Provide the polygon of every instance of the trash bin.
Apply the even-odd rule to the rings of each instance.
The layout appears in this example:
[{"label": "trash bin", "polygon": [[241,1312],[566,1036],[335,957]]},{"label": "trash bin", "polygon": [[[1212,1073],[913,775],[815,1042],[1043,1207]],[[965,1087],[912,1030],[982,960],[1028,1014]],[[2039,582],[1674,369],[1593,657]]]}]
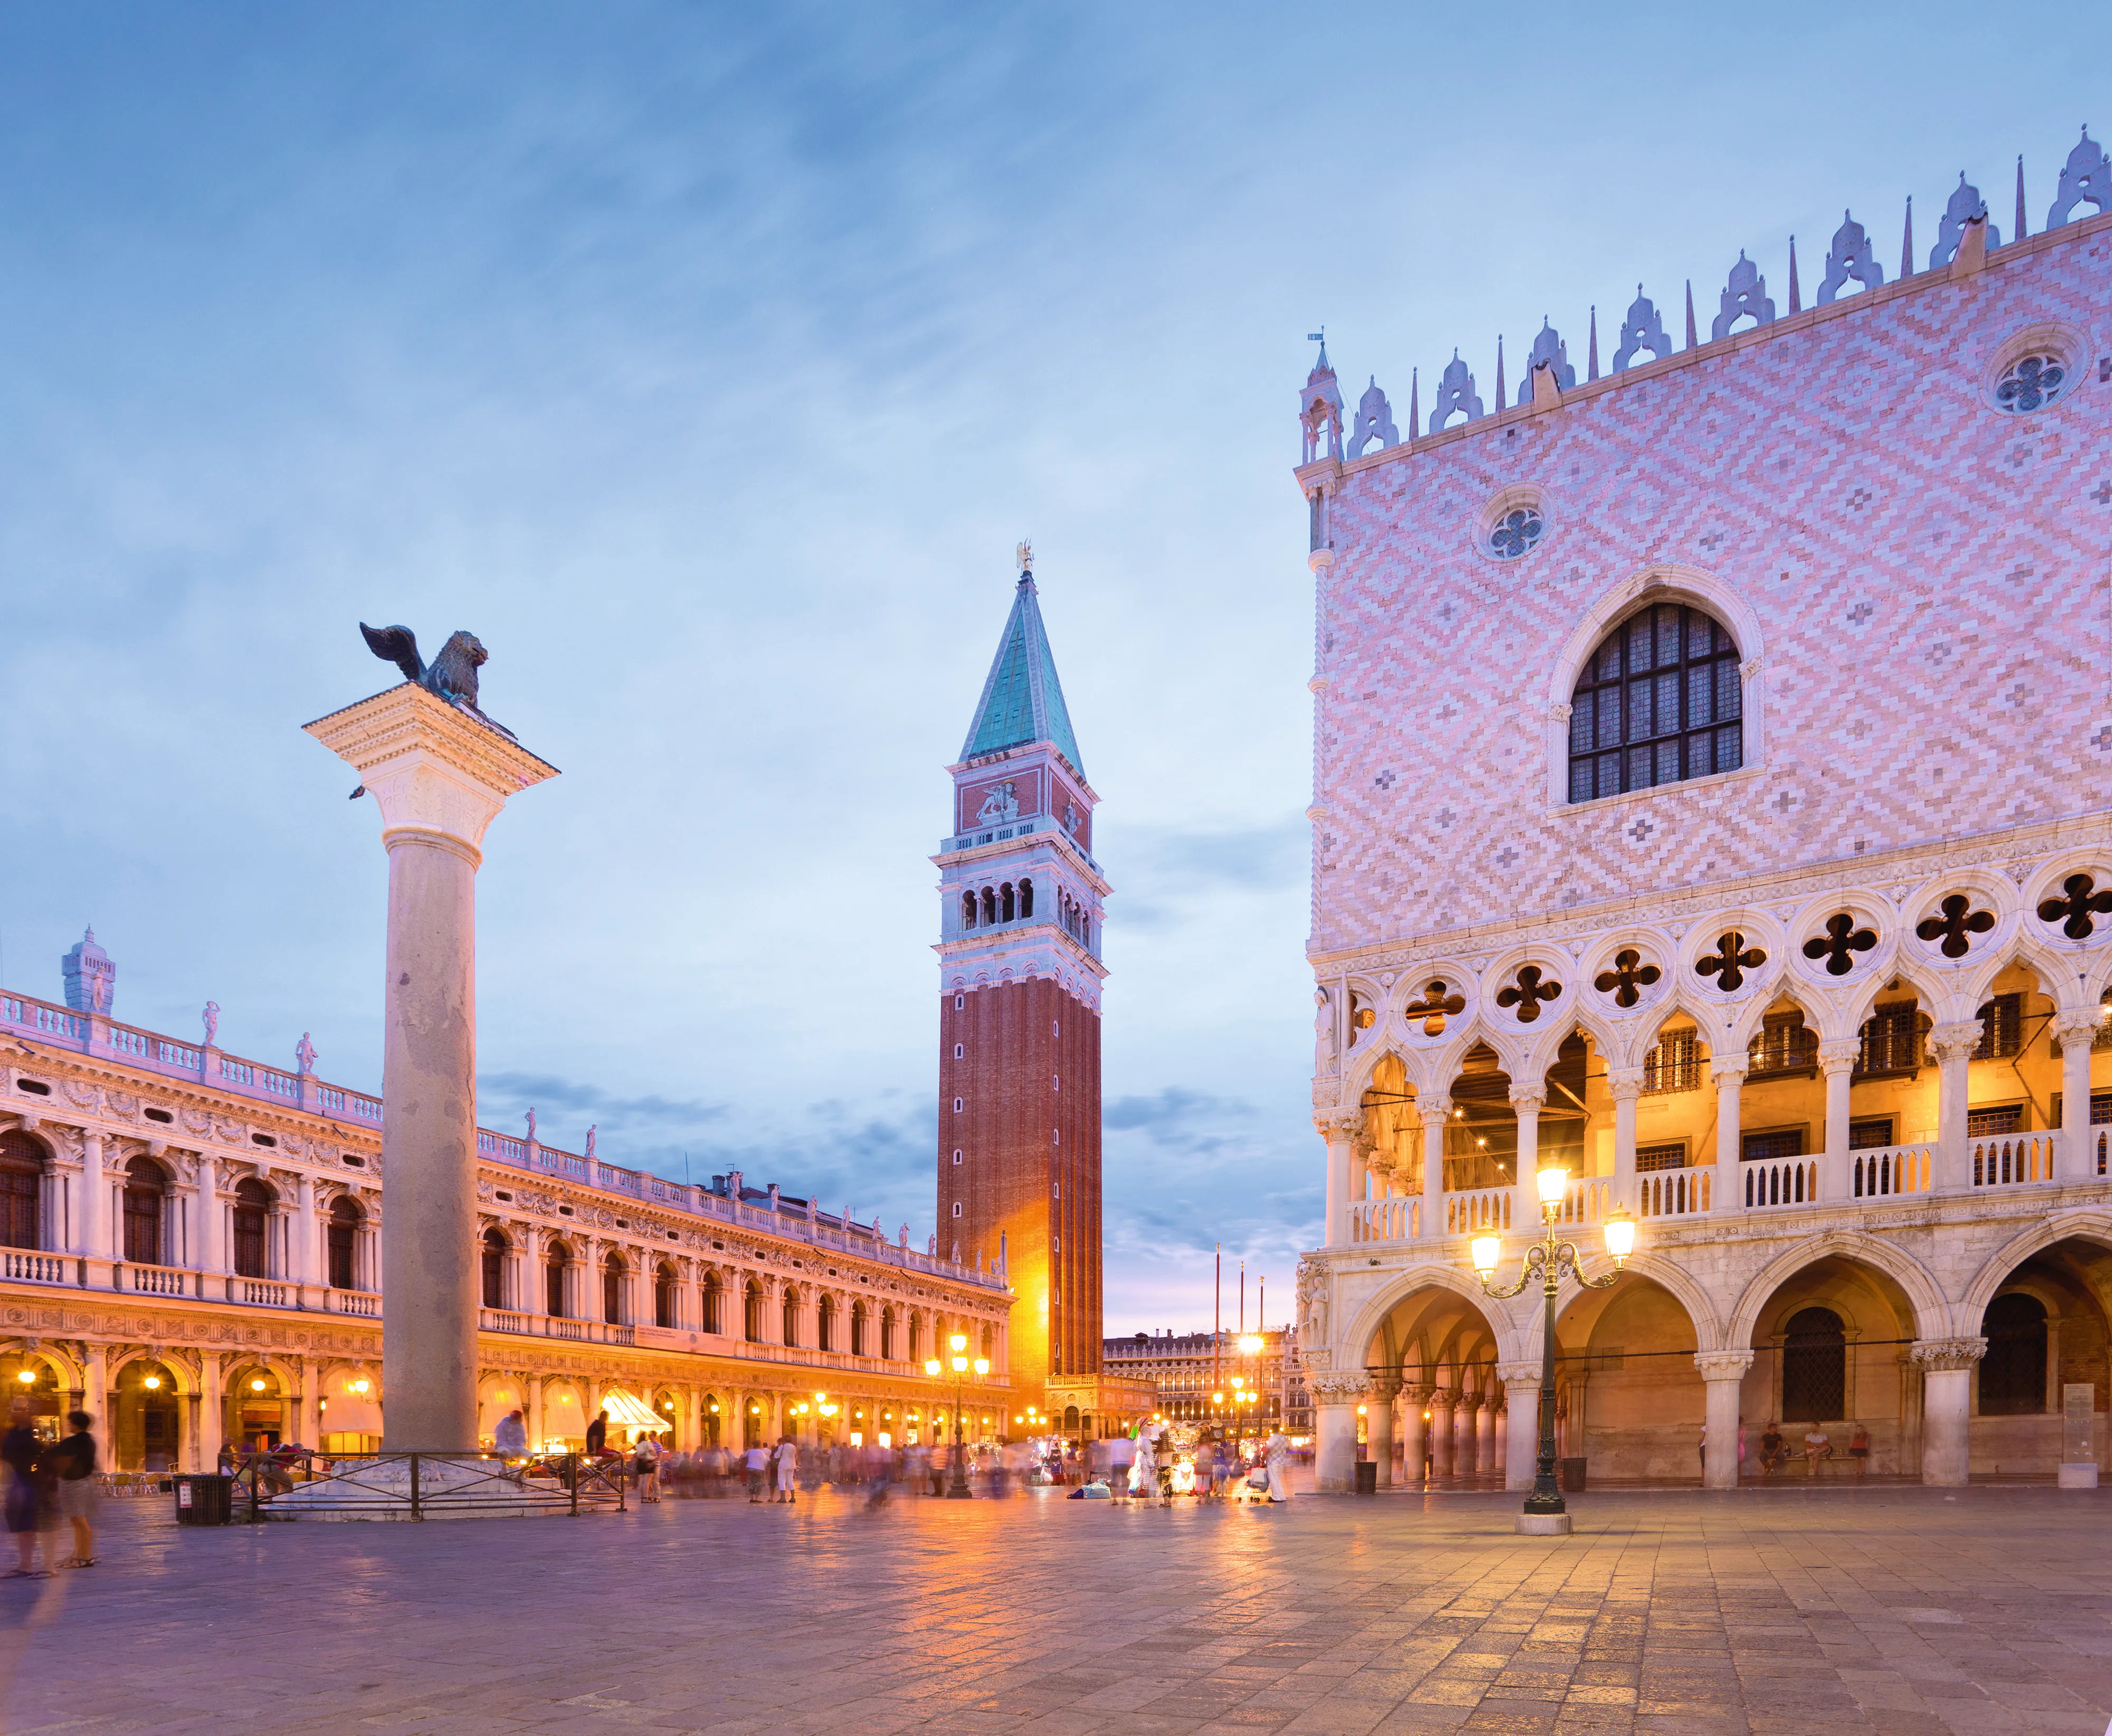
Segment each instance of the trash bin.
[{"label": "trash bin", "polygon": [[1586,1459],[1582,1456],[1561,1458],[1558,1462],[1563,1489],[1568,1492],[1582,1492],[1586,1491]]},{"label": "trash bin", "polygon": [[233,1478],[224,1474],[184,1475],[174,1479],[177,1523],[187,1525],[226,1525],[231,1523]]},{"label": "trash bin", "polygon": [[1378,1467],[1375,1461],[1364,1460],[1355,1462],[1354,1469],[1354,1492],[1358,1495],[1376,1495],[1377,1485],[1377,1474]]}]

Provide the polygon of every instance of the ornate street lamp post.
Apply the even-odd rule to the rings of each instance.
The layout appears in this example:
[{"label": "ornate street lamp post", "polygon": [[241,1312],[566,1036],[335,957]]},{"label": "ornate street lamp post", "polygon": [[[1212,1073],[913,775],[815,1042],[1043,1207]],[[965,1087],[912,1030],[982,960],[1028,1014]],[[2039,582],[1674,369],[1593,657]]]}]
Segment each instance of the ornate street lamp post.
[{"label": "ornate street lamp post", "polygon": [[1484,1291],[1493,1298],[1505,1299],[1522,1293],[1537,1273],[1542,1284],[1545,1310],[1542,1374],[1539,1404],[1540,1433],[1536,1480],[1516,1525],[1518,1532],[1533,1534],[1567,1534],[1573,1528],[1555,1479],[1554,1366],[1558,1292],[1564,1266],[1582,1287],[1610,1287],[1635,1246],[1636,1221],[1625,1207],[1617,1208],[1602,1226],[1608,1253],[1617,1271],[1597,1280],[1584,1275],[1577,1247],[1559,1236],[1557,1228],[1566,1198],[1568,1169],[1550,1164],[1536,1171],[1537,1190],[1545,1221],[1544,1241],[1527,1251],[1519,1280],[1504,1288],[1491,1283],[1502,1251],[1500,1234],[1491,1231],[1472,1240],[1472,1260]]},{"label": "ornate street lamp post", "polygon": [[[976,1356],[972,1364],[966,1353],[968,1341],[965,1334],[954,1333],[949,1337],[950,1360],[955,1379],[952,1479],[947,1491],[947,1498],[967,1499],[972,1496],[966,1470],[962,1416],[963,1385],[966,1374],[972,1365],[980,1379],[986,1376],[990,1365],[988,1359]],[[927,1376],[938,1380],[942,1375],[942,1363],[936,1357],[926,1360],[925,1367]]]}]

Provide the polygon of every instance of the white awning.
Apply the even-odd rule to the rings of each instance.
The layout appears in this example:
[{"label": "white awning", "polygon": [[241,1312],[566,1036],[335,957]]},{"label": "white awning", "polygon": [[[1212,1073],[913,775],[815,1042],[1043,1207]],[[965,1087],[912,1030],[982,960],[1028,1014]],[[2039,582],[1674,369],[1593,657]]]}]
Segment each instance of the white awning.
[{"label": "white awning", "polygon": [[620,1388],[610,1388],[602,1395],[599,1404],[608,1410],[612,1422],[628,1429],[658,1431],[673,1427],[673,1416],[658,1416],[643,1401]]}]

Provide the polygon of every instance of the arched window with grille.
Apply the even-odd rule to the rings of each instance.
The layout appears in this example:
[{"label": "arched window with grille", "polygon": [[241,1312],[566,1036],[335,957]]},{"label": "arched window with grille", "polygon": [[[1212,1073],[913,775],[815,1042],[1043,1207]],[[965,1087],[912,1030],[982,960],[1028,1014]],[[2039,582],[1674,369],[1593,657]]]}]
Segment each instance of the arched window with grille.
[{"label": "arched window with grille", "polygon": [[567,1315],[567,1272],[569,1263],[569,1250],[563,1242],[553,1241],[549,1246],[546,1258],[544,1276],[545,1313],[553,1317],[562,1318]]},{"label": "arched window with grille", "polygon": [[836,1348],[835,1328],[836,1309],[834,1299],[825,1293],[819,1299],[817,1305],[817,1348],[825,1351],[834,1351]]},{"label": "arched window with grille", "polygon": [[921,1350],[922,1335],[921,1317],[914,1311],[908,1315],[907,1328],[908,1353],[905,1360],[913,1363],[922,1360]]},{"label": "arched window with grille", "polygon": [[622,1324],[623,1281],[627,1269],[620,1255],[611,1253],[604,1264],[602,1275],[602,1297],[604,1320],[608,1324]]},{"label": "arched window with grille", "polygon": [[764,1298],[760,1282],[751,1278],[747,1284],[744,1295],[744,1337],[748,1342],[758,1342],[762,1341]]},{"label": "arched window with grille", "polygon": [[483,1236],[480,1260],[482,1306],[497,1310],[506,1306],[504,1296],[505,1261],[509,1246],[504,1233],[494,1226],[487,1228]]},{"label": "arched window with grille", "polygon": [[1787,1323],[1782,1351],[1782,1420],[1787,1422],[1823,1422],[1843,1419],[1846,1389],[1846,1341],[1843,1324],[1837,1313],[1822,1306],[1800,1310]]},{"label": "arched window with grille", "polygon": [[863,1301],[854,1302],[851,1309],[849,1352],[853,1356],[863,1356],[869,1354],[867,1330],[868,1319],[867,1308]]},{"label": "arched window with grille", "polygon": [[1736,641],[1721,623],[1700,608],[1656,603],[1636,610],[1606,636],[1583,667],[1573,694],[1569,728],[1569,800],[1580,802],[1738,769],[1744,763],[1741,656]]},{"label": "arched window with grille", "polygon": [[152,1159],[143,1155],[131,1159],[126,1166],[123,1193],[124,1241],[125,1260],[129,1263],[156,1265],[162,1264],[162,1228],[167,1187],[166,1174]]},{"label": "arched window with grille", "polygon": [[1979,1413],[1984,1415],[2041,1414],[2046,1409],[2049,1333],[2046,1309],[2035,1296],[2014,1292],[1996,1297],[1984,1313],[1982,1331],[1988,1346],[1978,1369]]},{"label": "arched window with grille", "polygon": [[799,1298],[797,1292],[788,1285],[783,1293],[781,1313],[781,1342],[787,1346],[796,1346],[799,1342]]},{"label": "arched window with grille", "polygon": [[892,1307],[883,1308],[881,1317],[879,1355],[883,1360],[893,1360],[895,1356],[895,1337],[896,1319]]},{"label": "arched window with grille", "polygon": [[654,1316],[656,1327],[672,1329],[677,1324],[676,1317],[676,1276],[671,1265],[662,1263],[656,1273],[654,1286]]},{"label": "arched window with grille", "polygon": [[336,1289],[350,1290],[357,1288],[357,1239],[364,1216],[356,1201],[341,1195],[332,1203],[326,1223],[326,1242],[329,1285]]},{"label": "arched window with grille", "polygon": [[26,1132],[13,1130],[0,1134],[0,1246],[34,1250],[41,1246],[41,1191],[48,1156],[41,1143]]},{"label": "arched window with grille", "polygon": [[253,1178],[247,1178],[237,1183],[232,1214],[234,1269],[237,1275],[253,1278],[268,1278],[268,1225],[275,1195],[266,1185]]},{"label": "arched window with grille", "polygon": [[703,1287],[703,1331],[713,1334],[722,1334],[726,1329],[724,1321],[724,1283],[719,1274],[714,1271],[706,1274]]}]

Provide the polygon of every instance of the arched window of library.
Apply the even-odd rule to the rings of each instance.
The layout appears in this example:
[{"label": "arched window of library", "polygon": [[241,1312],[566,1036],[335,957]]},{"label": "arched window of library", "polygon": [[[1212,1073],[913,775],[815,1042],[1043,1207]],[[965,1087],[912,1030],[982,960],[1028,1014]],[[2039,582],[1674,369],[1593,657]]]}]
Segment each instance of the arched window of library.
[{"label": "arched window of library", "polygon": [[41,1246],[40,1205],[43,1178],[47,1166],[47,1154],[42,1144],[26,1132],[11,1130],[0,1135],[0,1246],[34,1250]]},{"label": "arched window of library", "polygon": [[[509,1245],[504,1233],[494,1226],[485,1230],[482,1240],[480,1269],[482,1306],[497,1310],[504,1307],[504,1264]],[[335,1260],[335,1245],[333,1242],[333,1263]]]},{"label": "arched window of library", "polygon": [[602,1275],[603,1319],[607,1324],[623,1324],[623,1287],[627,1269],[621,1257],[612,1252],[605,1262]]},{"label": "arched window of library", "polygon": [[764,1301],[762,1288],[758,1281],[749,1279],[744,1294],[744,1336],[748,1342],[762,1342]]},{"label": "arched window of library", "polygon": [[676,1275],[671,1266],[663,1262],[657,1270],[654,1286],[655,1326],[662,1328],[673,1328],[678,1324],[676,1318]]},{"label": "arched window of library", "polygon": [[162,1265],[162,1227],[167,1188],[167,1175],[152,1158],[139,1155],[130,1160],[125,1169],[123,1198],[125,1259],[128,1264]]},{"label": "arched window of library", "polygon": [[549,1245],[545,1267],[545,1313],[554,1318],[567,1318],[567,1271],[569,1263],[569,1250],[564,1243],[554,1241]]},{"label": "arched window of library", "polygon": [[1741,654],[1731,633],[1704,609],[1671,604],[1655,604],[1636,610],[1605,636],[1579,673],[1569,718],[1569,801],[1582,802],[1735,770],[1744,763]]},{"label": "arched window of library", "polygon": [[357,1236],[364,1218],[359,1205],[348,1196],[341,1196],[331,1205],[326,1225],[326,1243],[329,1284],[335,1288],[348,1291],[360,1287],[357,1283]]}]

